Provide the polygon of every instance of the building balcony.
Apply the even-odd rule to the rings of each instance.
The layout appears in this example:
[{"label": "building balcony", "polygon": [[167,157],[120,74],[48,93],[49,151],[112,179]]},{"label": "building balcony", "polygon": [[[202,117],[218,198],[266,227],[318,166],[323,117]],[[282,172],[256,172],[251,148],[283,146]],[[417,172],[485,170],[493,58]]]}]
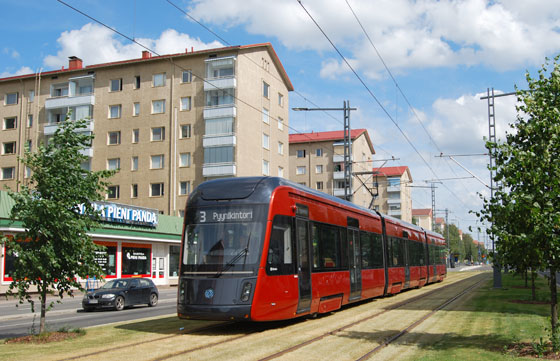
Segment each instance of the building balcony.
[{"label": "building balcony", "polygon": [[[333,157],[333,162],[336,163],[343,163],[344,161],[344,154],[334,154]],[[353,161],[352,157],[350,157],[350,160]]]},{"label": "building balcony", "polygon": [[94,157],[93,156],[93,148],[89,147],[91,148],[87,148],[80,150],[80,154],[81,154],[90,158]]},{"label": "building balcony", "polygon": [[67,108],[74,107],[82,105],[95,105],[95,98],[94,94],[88,94],[86,95],[82,95],[71,97],[66,97],[68,96],[50,98],[46,99],[45,104],[45,109]]},{"label": "building balcony", "polygon": [[341,180],[344,179],[344,171],[336,171],[334,172],[333,173],[333,179],[337,180]]},{"label": "building balcony", "polygon": [[[48,136],[49,135],[53,135],[57,130],[62,123],[61,121],[60,123],[45,124],[44,129],[44,135]],[[86,122],[86,127],[77,129],[76,131],[81,132],[93,132],[94,130],[94,120],[90,120]]]},{"label": "building balcony", "polygon": [[[334,188],[333,191],[333,195],[337,197],[344,197],[344,188]],[[353,193],[349,190],[348,189],[348,194],[352,194]]]},{"label": "building balcony", "polygon": [[394,210],[389,209],[388,211],[388,215],[391,216],[396,217],[400,217],[401,215],[401,211],[400,209]]},{"label": "building balcony", "polygon": [[399,198],[395,198],[397,199],[387,199],[387,203],[391,205],[397,204],[401,204],[401,199]]},{"label": "building balcony", "polygon": [[399,192],[401,191],[401,187],[400,185],[397,185],[393,186],[388,186],[387,188],[387,192]]},{"label": "building balcony", "polygon": [[227,89],[235,89],[236,87],[236,78],[234,77],[228,77],[224,78],[206,78],[204,82],[204,91],[220,90]]},{"label": "building balcony", "polygon": [[236,116],[236,109],[235,105],[231,104],[230,105],[220,106],[205,107],[203,113],[203,115],[204,119],[217,118],[233,117],[234,119]]},{"label": "building balcony", "polygon": [[226,135],[221,135],[213,136],[215,135],[210,136],[204,135],[203,138],[203,147],[226,146],[235,146],[236,144],[236,136],[233,134],[228,134]]},{"label": "building balcony", "polygon": [[232,176],[236,176],[236,165],[233,163],[220,163],[216,164],[203,164],[203,177],[211,177]]}]

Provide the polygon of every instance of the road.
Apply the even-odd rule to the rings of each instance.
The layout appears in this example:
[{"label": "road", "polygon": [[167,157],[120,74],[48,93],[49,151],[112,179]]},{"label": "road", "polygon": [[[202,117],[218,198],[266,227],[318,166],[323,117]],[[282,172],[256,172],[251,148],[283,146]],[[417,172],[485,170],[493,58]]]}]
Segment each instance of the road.
[{"label": "road", "polygon": [[[46,321],[48,330],[57,330],[63,327],[76,328],[82,328],[92,326],[138,319],[142,318],[176,314],[176,288],[159,288],[160,295],[157,307],[137,306],[120,311],[106,310],[100,310],[92,312],[84,312],[81,307],[82,293],[77,292],[74,298],[65,297],[60,304],[55,303],[54,308],[47,312]],[[22,336],[30,333],[33,329],[37,332],[39,328],[40,305],[36,299],[35,313],[31,313],[31,306],[26,302],[16,307],[17,301],[4,299],[3,296],[0,300],[0,339]]]}]

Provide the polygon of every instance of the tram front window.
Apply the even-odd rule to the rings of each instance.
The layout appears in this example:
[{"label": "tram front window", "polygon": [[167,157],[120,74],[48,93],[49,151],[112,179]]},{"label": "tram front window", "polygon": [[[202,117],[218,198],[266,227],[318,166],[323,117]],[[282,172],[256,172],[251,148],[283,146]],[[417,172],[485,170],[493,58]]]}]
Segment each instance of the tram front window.
[{"label": "tram front window", "polygon": [[252,222],[250,223],[224,223],[202,224],[188,225],[186,235],[183,264],[190,266],[217,266],[212,268],[220,271],[222,266],[226,265],[230,267],[235,267],[235,265],[249,265],[258,263],[259,254],[263,228],[261,223]]}]

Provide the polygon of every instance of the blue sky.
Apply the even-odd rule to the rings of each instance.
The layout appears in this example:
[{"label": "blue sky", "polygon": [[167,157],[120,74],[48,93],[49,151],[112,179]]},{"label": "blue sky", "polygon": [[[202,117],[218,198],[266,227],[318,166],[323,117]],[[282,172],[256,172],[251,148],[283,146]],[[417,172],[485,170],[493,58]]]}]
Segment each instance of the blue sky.
[{"label": "blue sky", "polygon": [[[489,88],[494,88],[497,93],[513,91],[515,85],[525,88],[525,71],[535,74],[547,57],[554,57],[560,50],[560,0],[416,0],[302,0],[303,7],[295,0],[201,0],[193,1],[169,0],[233,45],[268,42],[272,43],[296,90],[290,94],[290,107],[340,107],[345,99],[359,109],[351,114],[352,128],[367,128],[377,152],[375,159],[398,158],[385,166],[409,165],[415,186],[427,186],[425,180],[464,177],[471,175],[447,158],[436,158],[440,154],[476,154],[485,152],[482,137],[488,135],[487,103],[479,98]],[[0,77],[56,69],[67,65],[67,56],[76,55],[87,64],[140,57],[141,48],[55,0],[36,0],[24,1],[0,0],[3,16],[0,27],[4,35],[0,48]],[[192,47],[199,49],[217,47],[226,44],[164,0],[118,0],[114,1],[64,0],[69,4],[138,41],[160,54],[179,52]],[[487,157],[474,156],[455,158],[483,181],[472,179],[450,180],[436,186],[436,209],[450,208],[450,220],[465,231],[475,225],[474,216],[467,211],[479,209],[481,204],[477,193],[488,195]],[[291,132],[323,131],[342,129],[342,113],[291,112],[290,121]],[[503,135],[508,125],[516,117],[514,96],[496,99],[497,134]],[[345,64],[307,14],[305,8],[334,43],[382,105],[383,110]],[[413,187],[413,208],[431,208],[431,195],[429,189]],[[407,104],[354,17],[352,9],[357,16],[412,107]],[[402,129],[418,152],[404,138],[393,122]]]}]

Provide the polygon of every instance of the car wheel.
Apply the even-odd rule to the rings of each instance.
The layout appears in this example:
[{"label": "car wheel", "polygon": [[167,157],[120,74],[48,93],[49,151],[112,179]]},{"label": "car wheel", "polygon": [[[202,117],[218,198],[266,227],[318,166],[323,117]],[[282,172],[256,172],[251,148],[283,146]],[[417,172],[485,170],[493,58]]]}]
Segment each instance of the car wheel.
[{"label": "car wheel", "polygon": [[148,304],[149,307],[153,307],[157,305],[158,301],[158,295],[154,293],[153,292],[150,296],[150,302]]},{"label": "car wheel", "polygon": [[120,311],[124,309],[125,301],[123,297],[122,296],[118,296],[115,300],[115,310]]}]

